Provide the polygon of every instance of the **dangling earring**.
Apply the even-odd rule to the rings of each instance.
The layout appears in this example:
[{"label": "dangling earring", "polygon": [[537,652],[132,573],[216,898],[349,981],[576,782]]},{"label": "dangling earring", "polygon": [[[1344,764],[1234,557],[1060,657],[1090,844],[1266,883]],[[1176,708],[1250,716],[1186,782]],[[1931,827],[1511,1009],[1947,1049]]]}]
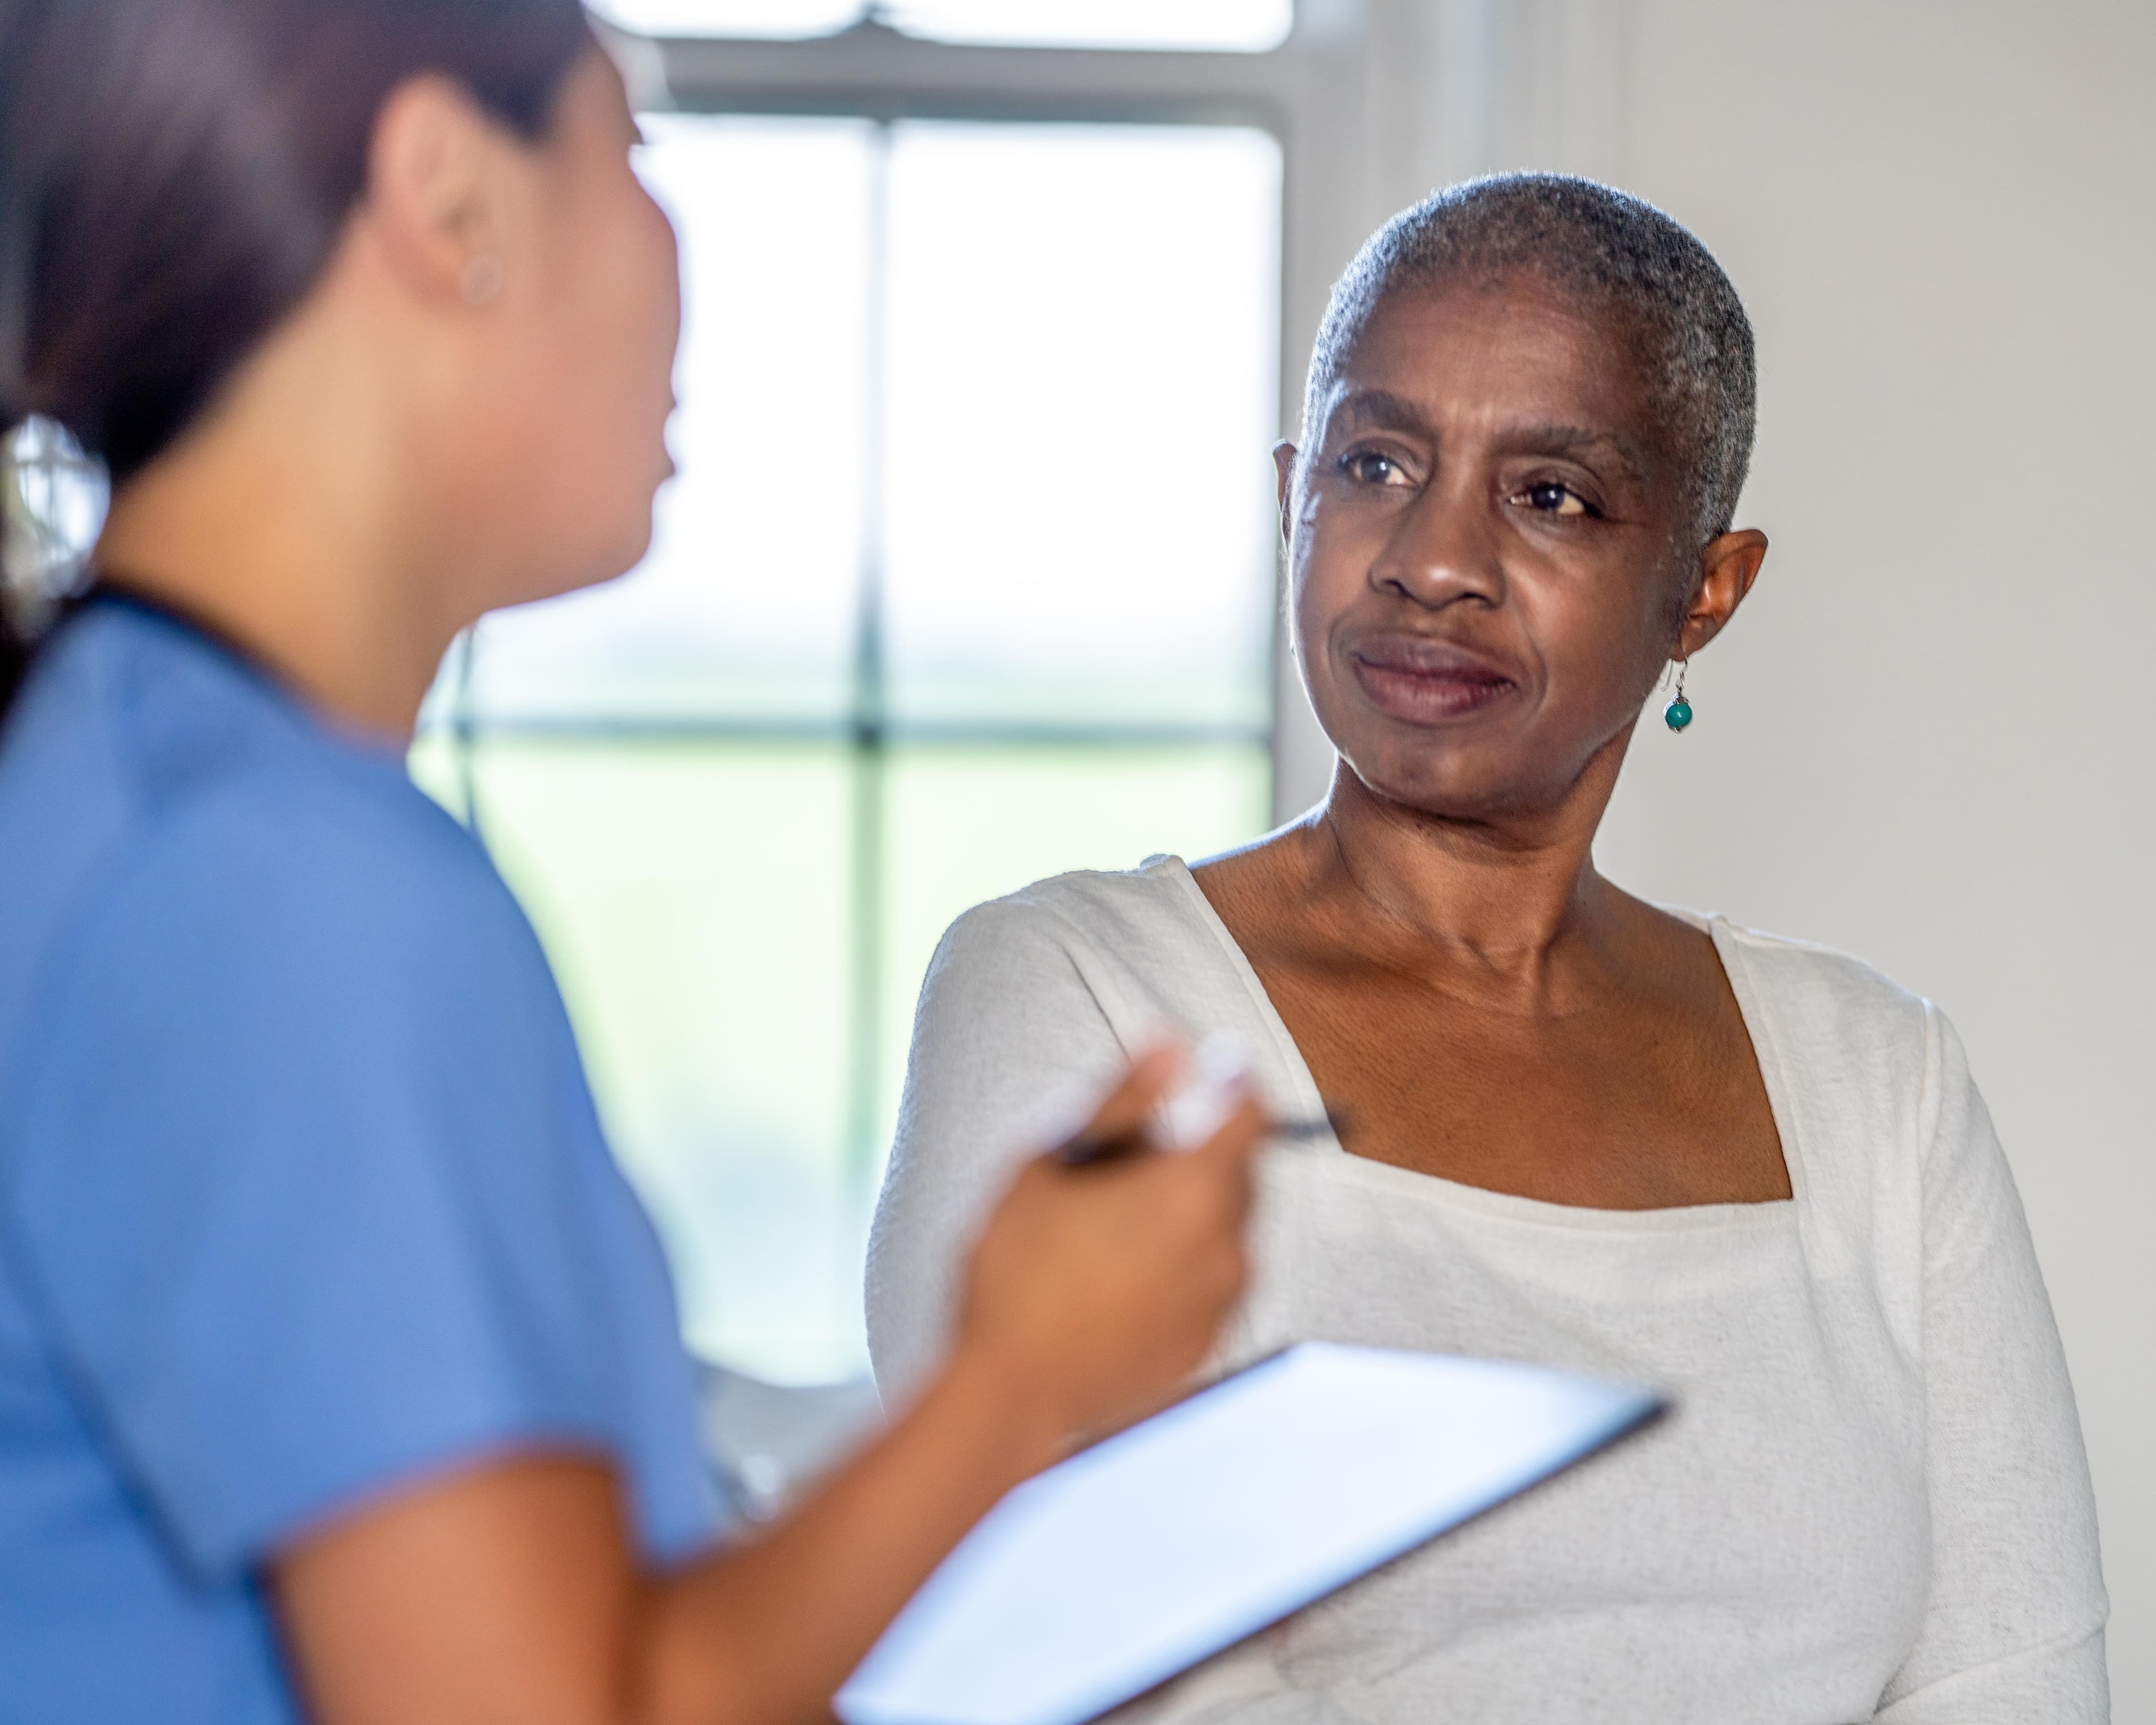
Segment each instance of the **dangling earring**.
[{"label": "dangling earring", "polygon": [[1665,711],[1666,723],[1672,732],[1681,733],[1691,723],[1694,716],[1693,710],[1685,696],[1685,676],[1687,663],[1680,660],[1675,697]]}]

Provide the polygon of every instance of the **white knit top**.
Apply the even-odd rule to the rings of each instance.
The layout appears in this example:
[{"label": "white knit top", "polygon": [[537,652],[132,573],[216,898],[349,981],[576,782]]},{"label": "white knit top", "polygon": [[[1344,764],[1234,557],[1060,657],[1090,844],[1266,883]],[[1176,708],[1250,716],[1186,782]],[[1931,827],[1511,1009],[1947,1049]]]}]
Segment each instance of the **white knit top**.
[{"label": "white knit top", "polygon": [[[1129,1709],[1132,1718],[1262,1725],[1429,1725],[1442,1721],[1637,1722],[1637,1725],[2087,1725],[2108,1718],[2094,1509],[2070,1383],[2015,1189],[1957,1036],[1938,1010],[1846,957],[1706,919],[1758,1053],[1790,1173],[1790,1201],[1629,1212],[1579,1209],[1471,1188],[1348,1155],[1333,1141],[1267,1153],[1256,1230],[1256,1279],[1219,1364],[1311,1337],[1526,1358],[1659,1384],[1676,1398],[1675,1414],[1641,1438],[1322,1602]],[[1013,1164],[1163,1019],[1240,1036],[1276,1109],[1301,1119],[1322,1110],[1308,1070],[1249,964],[1180,860],[1163,857],[1131,874],[1065,875],[967,913],[945,937],[922,995],[898,1137],[870,1246],[868,1324],[880,1382],[901,1392],[939,1352],[963,1244]]]}]

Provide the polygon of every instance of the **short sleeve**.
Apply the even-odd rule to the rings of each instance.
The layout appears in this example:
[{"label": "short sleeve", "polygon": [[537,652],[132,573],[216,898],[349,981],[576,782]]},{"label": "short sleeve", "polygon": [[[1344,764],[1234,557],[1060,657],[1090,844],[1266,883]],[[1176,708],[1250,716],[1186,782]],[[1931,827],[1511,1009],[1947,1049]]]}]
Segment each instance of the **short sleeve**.
[{"label": "short sleeve", "polygon": [[2011,1173],[1957,1034],[1942,1014],[1928,1011],[1927,1158],[1924,1168],[1924,1382],[1933,1552],[1930,1600],[1917,1645],[1887,1692],[1878,1718],[1901,1725],[2099,1725],[2109,1717],[2102,1636],[2107,1607],[2101,1576],[2093,1497],[2066,1360]]},{"label": "short sleeve", "polygon": [[474,844],[439,812],[300,788],[283,803],[228,796],[173,815],[96,891],[43,977],[4,1178],[8,1245],[87,1414],[183,1566],[205,1581],[245,1572],[314,1526],[398,1485],[523,1447],[595,1451],[618,1466],[648,1555],[684,1557],[716,1531],[711,1498],[696,1448],[692,1391],[655,1237],[606,1152],[558,998],[531,930]]}]

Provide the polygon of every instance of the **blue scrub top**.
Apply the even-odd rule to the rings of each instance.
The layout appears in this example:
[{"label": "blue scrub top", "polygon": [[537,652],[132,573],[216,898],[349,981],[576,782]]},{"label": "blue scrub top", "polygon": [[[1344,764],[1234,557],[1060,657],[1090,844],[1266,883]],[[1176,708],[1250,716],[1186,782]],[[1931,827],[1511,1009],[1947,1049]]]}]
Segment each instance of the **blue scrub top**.
[{"label": "blue scrub top", "polygon": [[559,996],[531,931],[478,845],[410,783],[394,753],[338,735],[238,658],[177,620],[116,598],[79,613],[41,656],[0,743],[0,1718],[118,1725],[254,1725],[300,1717],[261,1586],[264,1563],[296,1538],[385,1492],[510,1451],[546,1446],[601,1455],[617,1468],[644,1556],[670,1564],[708,1547],[721,1520],[695,1438],[691,1379],[656,1238],[604,1146]]}]

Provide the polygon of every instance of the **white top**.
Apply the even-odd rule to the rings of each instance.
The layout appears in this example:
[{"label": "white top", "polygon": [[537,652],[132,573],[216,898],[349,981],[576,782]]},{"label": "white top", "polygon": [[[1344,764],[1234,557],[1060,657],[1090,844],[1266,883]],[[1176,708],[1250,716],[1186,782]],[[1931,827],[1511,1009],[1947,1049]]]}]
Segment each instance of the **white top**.
[{"label": "white top", "polygon": [[[1254,1286],[1218,1364],[1232,1365],[1304,1337],[1521,1358],[1661,1384],[1678,1410],[1646,1435],[1302,1612],[1128,1710],[1132,1719],[1265,1725],[1428,1725],[1441,1720],[1630,1721],[1643,1725],[2087,1725],[2109,1717],[2094,1506],[2066,1364],[2010,1172],[1955,1034],[1941,1013],[1851,958],[1706,919],[1758,1053],[1794,1192],[1789,1202],[1626,1212],[1576,1209],[1481,1190],[1346,1154],[1333,1140],[1267,1152],[1255,1230]],[[869,1340],[886,1394],[912,1383],[943,1345],[955,1266],[1014,1161],[1065,1124],[1078,1100],[1164,1019],[1242,1038],[1273,1106],[1296,1119],[1322,1112],[1312,1077],[1250,967],[1180,860],[1163,857],[1131,874],[1065,875],[967,913],[946,936],[924,986],[896,1143],[869,1253]]]}]

